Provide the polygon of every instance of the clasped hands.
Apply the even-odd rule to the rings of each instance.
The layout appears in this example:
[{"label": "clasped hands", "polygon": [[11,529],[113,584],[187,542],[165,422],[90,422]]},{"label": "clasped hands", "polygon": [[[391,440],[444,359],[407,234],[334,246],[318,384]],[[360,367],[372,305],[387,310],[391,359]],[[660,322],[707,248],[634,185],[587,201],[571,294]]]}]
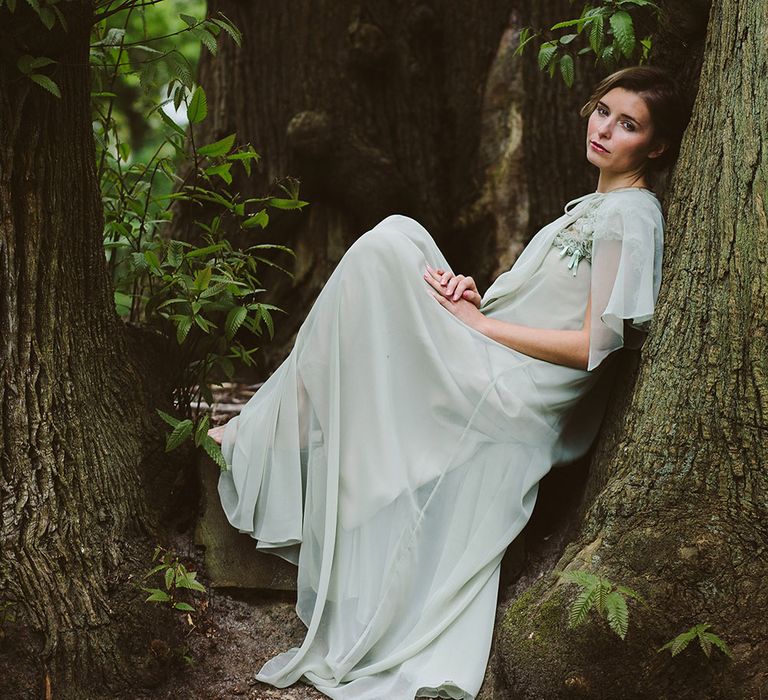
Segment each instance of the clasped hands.
[{"label": "clasped hands", "polygon": [[482,323],[487,319],[479,310],[481,303],[481,296],[472,277],[461,275],[457,275],[439,268],[433,268],[427,263],[424,278],[431,287],[430,292],[435,299],[459,319],[477,330],[481,330]]}]

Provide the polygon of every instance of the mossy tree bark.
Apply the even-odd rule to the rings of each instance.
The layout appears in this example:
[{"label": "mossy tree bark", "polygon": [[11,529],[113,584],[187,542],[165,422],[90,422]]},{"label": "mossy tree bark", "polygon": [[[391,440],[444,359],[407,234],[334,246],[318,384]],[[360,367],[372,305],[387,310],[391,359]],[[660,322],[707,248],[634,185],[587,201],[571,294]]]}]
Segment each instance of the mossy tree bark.
[{"label": "mossy tree bark", "polygon": [[[258,239],[287,244],[297,252],[294,280],[265,269],[264,282],[270,300],[290,312],[278,318],[278,337],[264,348],[264,372],[273,369],[286,356],[299,326],[336,263],[356,238],[392,212],[413,216],[430,231],[457,272],[474,276],[481,289],[510,265],[535,230],[555,215],[564,201],[593,187],[594,172],[567,164],[567,149],[557,147],[558,142],[573,144],[579,126],[578,107],[582,95],[567,89],[558,76],[532,96],[524,86],[523,63],[536,63],[530,50],[522,61],[513,57],[521,27],[531,20],[545,27],[573,11],[566,0],[539,1],[534,17],[528,17],[527,3],[487,2],[404,3],[302,2],[287,5],[211,0],[209,12],[222,11],[244,31],[243,47],[239,49],[225,36],[218,57],[202,56],[200,78],[209,98],[209,117],[202,125],[207,142],[237,131],[239,141],[250,141],[263,157],[260,173],[253,180],[236,182],[241,191],[261,196],[275,180],[291,174],[301,180],[301,197],[312,204],[300,212],[276,212],[271,225]],[[555,179],[551,170],[539,167],[546,148],[559,151],[557,167],[564,177]],[[549,196],[532,198],[539,210],[530,215],[529,183]],[[557,105],[558,119],[537,121]],[[579,80],[591,81],[585,70]]]},{"label": "mossy tree bark", "polygon": [[[132,642],[143,638],[133,626],[139,615],[115,603],[115,596],[142,601],[146,594],[126,594],[131,587],[122,570],[137,535],[152,527],[142,488],[141,467],[146,467],[148,453],[158,451],[158,424],[151,421],[152,402],[130,357],[130,344],[115,310],[102,244],[103,223],[95,163],[90,101],[89,37],[92,19],[91,2],[62,3],[69,29],[47,32],[29,8],[19,3],[14,14],[0,8],[0,286],[0,529],[0,599],[15,603],[13,610],[33,633],[40,670],[56,698],[100,697],[136,673],[137,659],[125,659]],[[51,74],[62,92],[59,100],[21,75],[16,67],[17,54],[45,55],[59,62]],[[6,670],[1,685],[6,688],[14,676]]]},{"label": "mossy tree bark", "polygon": [[[624,643],[597,620],[573,631],[566,628],[566,610],[576,592],[575,586],[557,585],[554,576],[543,578],[510,605],[500,626],[496,660],[505,692],[515,698],[759,698],[766,690],[765,661],[768,656],[767,592],[768,560],[768,446],[765,415],[768,408],[768,347],[766,251],[768,247],[768,176],[765,145],[768,141],[768,49],[765,41],[768,19],[761,4],[722,0],[711,4],[699,89],[678,164],[670,180],[665,206],[667,222],[663,283],[653,329],[643,349],[635,384],[611,406],[592,464],[576,535],[555,568],[586,568],[640,591],[651,603],[648,609],[630,603],[630,628]],[[681,632],[704,621],[731,646],[736,658],[732,662],[715,649],[708,660],[695,642],[677,657],[656,649]],[[668,11],[691,11],[676,3],[666,3]]]}]

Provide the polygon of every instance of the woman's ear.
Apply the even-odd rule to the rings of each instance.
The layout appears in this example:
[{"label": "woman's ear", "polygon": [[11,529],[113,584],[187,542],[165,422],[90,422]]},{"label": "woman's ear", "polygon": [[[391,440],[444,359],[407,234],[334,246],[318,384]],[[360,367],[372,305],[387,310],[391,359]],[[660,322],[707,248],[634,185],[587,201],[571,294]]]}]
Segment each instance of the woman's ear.
[{"label": "woman's ear", "polygon": [[648,153],[648,158],[654,158],[658,157],[667,150],[667,144],[663,142],[655,148]]}]

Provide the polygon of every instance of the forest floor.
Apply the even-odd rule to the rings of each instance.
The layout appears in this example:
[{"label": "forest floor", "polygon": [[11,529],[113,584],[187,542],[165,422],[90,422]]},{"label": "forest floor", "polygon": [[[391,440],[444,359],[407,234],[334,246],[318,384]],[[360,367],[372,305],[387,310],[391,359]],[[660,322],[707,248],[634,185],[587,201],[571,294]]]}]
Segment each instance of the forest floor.
[{"label": "forest floor", "polygon": [[[310,686],[300,683],[283,690],[255,681],[254,676],[269,659],[279,653],[302,644],[306,628],[295,613],[296,593],[263,591],[251,589],[211,587],[205,564],[205,548],[195,543],[194,522],[187,530],[176,535],[166,546],[178,554],[188,570],[197,571],[197,578],[206,588],[199,611],[187,620],[186,649],[176,651],[189,659],[165,686],[135,695],[135,700],[174,700],[178,698],[193,698],[197,700],[307,700],[327,697]],[[213,425],[222,425],[239,411],[260,384],[230,383],[214,390]]]}]

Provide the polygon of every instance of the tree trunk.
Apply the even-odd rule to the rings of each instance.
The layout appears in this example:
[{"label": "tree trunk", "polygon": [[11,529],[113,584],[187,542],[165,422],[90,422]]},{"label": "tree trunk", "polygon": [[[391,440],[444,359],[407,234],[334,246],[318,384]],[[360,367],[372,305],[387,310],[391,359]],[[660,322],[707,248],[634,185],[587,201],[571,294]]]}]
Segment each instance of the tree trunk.
[{"label": "tree trunk", "polygon": [[[131,540],[150,526],[139,467],[158,446],[159,428],[149,420],[152,403],[130,358],[128,340],[116,314],[103,251],[101,205],[95,167],[90,105],[89,44],[91,5],[87,2],[62,3],[70,29],[46,31],[29,8],[20,3],[14,14],[0,8],[2,51],[0,63],[0,336],[4,340],[0,349],[0,600],[10,602],[32,632],[34,651],[55,697],[92,698],[119,686],[124,676],[135,676],[142,652],[135,619],[142,615],[122,607],[138,599],[126,577],[126,564],[133,556]],[[61,62],[51,74],[61,89],[61,101],[22,76],[15,66],[19,52],[43,55]],[[0,674],[5,689],[20,669]],[[141,565],[151,566],[151,549]],[[125,658],[132,647],[135,660]]]},{"label": "tree trunk", "polygon": [[[649,609],[630,603],[629,631],[624,642],[596,620],[572,631],[566,627],[566,610],[576,593],[574,585],[556,585],[555,575],[544,577],[510,604],[501,622],[495,660],[504,693],[516,698],[756,698],[765,696],[768,626],[765,618],[768,532],[768,446],[765,416],[768,409],[768,326],[766,319],[768,225],[766,153],[768,134],[768,51],[765,40],[768,19],[761,4],[722,0],[711,5],[699,90],[681,154],[669,184],[665,207],[667,223],[663,283],[653,329],[642,351],[636,384],[619,388],[595,452],[573,542],[566,547],[555,568],[587,568],[638,591],[649,601]],[[715,649],[709,660],[695,642],[676,657],[656,649],[683,631],[704,621],[730,645],[736,657],[732,662]],[[667,3],[670,14],[690,12],[692,5]]]},{"label": "tree trunk", "polygon": [[[511,264],[536,228],[555,217],[565,198],[586,192],[594,178],[585,167],[565,166],[562,181],[538,165],[544,144],[555,144],[578,127],[579,94],[564,87],[561,80],[534,76],[543,85],[533,97],[524,86],[523,62],[510,56],[517,46],[524,8],[497,0],[483,2],[411,3],[300,2],[289,5],[210,0],[210,14],[221,10],[244,31],[243,48],[224,38],[218,57],[202,56],[200,74],[211,108],[203,128],[207,142],[237,131],[240,142],[251,142],[263,158],[260,173],[250,181],[236,181],[239,191],[261,196],[273,181],[289,174],[301,180],[301,197],[311,203],[300,212],[277,212],[260,239],[289,245],[297,252],[294,280],[265,269],[263,280],[270,300],[290,313],[278,318],[278,337],[263,349],[262,378],[286,356],[298,328],[338,260],[356,238],[390,213],[402,213],[416,218],[431,232],[457,272],[473,275],[481,289]],[[536,19],[550,24],[573,10],[565,0],[537,3]],[[530,215],[529,187],[533,188],[535,204],[547,210]],[[535,64],[536,57],[529,50],[524,61]],[[554,122],[549,116],[556,103],[559,116]],[[568,159],[562,148],[557,167]],[[528,123],[546,114],[547,122]]]}]

